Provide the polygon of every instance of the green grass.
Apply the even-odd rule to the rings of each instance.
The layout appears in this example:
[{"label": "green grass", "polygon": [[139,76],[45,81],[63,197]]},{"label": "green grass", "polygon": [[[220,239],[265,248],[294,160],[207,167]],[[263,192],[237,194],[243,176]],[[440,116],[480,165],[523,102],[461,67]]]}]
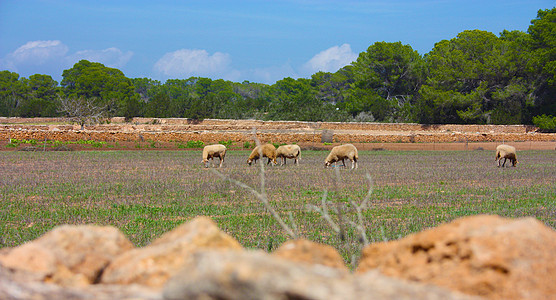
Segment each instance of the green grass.
[{"label": "green grass", "polygon": [[[144,246],[162,234],[199,215],[209,216],[217,222],[220,228],[234,237],[245,247],[273,250],[289,237],[252,194],[217,176],[201,164],[201,151],[128,151],[39,152],[3,151],[0,156],[0,247],[13,247],[38,237],[60,224],[85,224],[112,225],[123,231],[136,246]],[[349,200],[357,201],[365,196],[369,187],[365,176],[367,172],[373,177],[373,192],[369,207],[363,211],[367,235],[372,242],[396,239],[465,216],[480,214],[495,214],[507,217],[533,217],[556,229],[556,151],[523,151],[518,154],[520,162],[517,168],[497,168],[491,151],[360,151],[359,170],[340,170],[340,181],[336,180],[334,169],[323,169],[324,151],[303,151],[300,166],[266,167],[266,188],[272,205],[290,225],[288,214],[292,214],[301,236],[317,242],[329,244],[337,248],[349,264],[360,252],[359,237],[350,226],[346,226],[343,238],[334,232],[318,213],[306,210],[308,204],[319,205],[325,188],[334,207],[344,207],[347,217],[354,219]],[[244,162],[250,151],[228,151],[222,173],[256,188],[260,185],[259,166],[249,166]]]}]

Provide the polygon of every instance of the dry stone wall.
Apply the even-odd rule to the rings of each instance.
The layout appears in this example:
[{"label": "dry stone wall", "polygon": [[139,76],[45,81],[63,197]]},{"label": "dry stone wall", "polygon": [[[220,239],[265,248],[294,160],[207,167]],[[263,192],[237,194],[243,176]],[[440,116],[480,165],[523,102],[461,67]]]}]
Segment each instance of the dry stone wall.
[{"label": "dry stone wall", "polygon": [[[556,141],[556,134],[535,132],[535,126],[523,125],[433,125],[411,124],[308,122],[241,120],[213,120],[194,121],[187,119],[157,119],[137,118],[125,123],[122,118],[114,118],[107,124],[88,126],[83,130],[77,125],[64,124],[61,119],[28,119],[0,118],[0,141],[12,139],[71,141],[88,140],[112,142],[133,141],[150,141],[169,142],[202,141],[207,144],[230,140],[236,142],[252,141],[254,129],[260,141],[271,141],[275,143],[299,143],[322,142],[324,135],[332,135],[332,141],[340,143],[371,143],[375,142],[390,143],[448,143],[457,142],[540,141],[545,142]],[[41,122],[50,124],[40,125]]]}]

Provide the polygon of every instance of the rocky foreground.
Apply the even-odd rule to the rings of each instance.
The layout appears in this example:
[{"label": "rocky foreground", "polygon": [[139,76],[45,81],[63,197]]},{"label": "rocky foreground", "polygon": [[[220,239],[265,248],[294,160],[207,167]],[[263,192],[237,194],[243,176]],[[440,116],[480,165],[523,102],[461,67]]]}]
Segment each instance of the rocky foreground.
[{"label": "rocky foreground", "polygon": [[474,299],[478,298],[501,299],[556,299],[556,232],[534,218],[512,219],[484,215],[463,218],[395,241],[372,244],[364,249],[357,270],[350,272],[337,252],[332,247],[305,240],[289,240],[273,253],[245,249],[234,239],[220,230],[210,218],[198,217],[161,236],[146,247],[136,248],[117,228],[93,226],[59,226],[38,239],[15,248],[0,249],[0,299]]}]

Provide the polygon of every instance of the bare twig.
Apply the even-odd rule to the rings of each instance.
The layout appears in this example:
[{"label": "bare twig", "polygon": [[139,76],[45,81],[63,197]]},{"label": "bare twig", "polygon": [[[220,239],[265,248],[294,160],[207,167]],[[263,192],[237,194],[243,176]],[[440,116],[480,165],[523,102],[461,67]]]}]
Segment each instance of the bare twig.
[{"label": "bare twig", "polygon": [[[216,170],[212,169],[210,170],[221,178],[229,181],[247,190],[253,194],[257,199],[261,201],[266,209],[270,212],[273,217],[292,239],[297,239],[298,235],[296,232],[297,231],[297,227],[294,221],[293,216],[290,211],[290,220],[292,223],[293,230],[286,224],[274,208],[271,206],[266,193],[265,184],[265,176],[264,165],[262,157],[262,151],[259,147],[260,181],[261,181],[260,192],[249,186],[237,180],[233,179],[228,176],[223,174]],[[255,130],[253,130],[254,138],[257,146],[259,146],[260,142],[256,136]]]},{"label": "bare twig", "polygon": [[[360,236],[360,240],[363,245],[367,245],[369,242],[366,233],[365,224],[363,216],[363,211],[367,206],[373,191],[373,184],[371,176],[367,172],[366,177],[369,182],[369,189],[366,196],[362,199],[361,205],[350,199],[349,202],[350,206],[355,210],[357,220],[355,221],[347,219],[344,210],[344,206],[338,203],[334,208],[334,212],[337,216],[338,222],[335,222],[329,213],[328,208],[330,203],[327,199],[328,195],[328,190],[324,191],[320,207],[313,205],[307,205],[308,211],[315,211],[319,213],[336,233],[339,234],[341,239],[345,239],[343,232],[345,224],[348,224],[357,230]],[[337,184],[340,180],[339,172],[336,170],[336,180],[333,185],[337,188]]]},{"label": "bare twig", "polygon": [[334,221],[330,215],[328,211],[328,209],[327,200],[328,192],[325,188],[323,195],[321,203],[322,207],[322,209],[316,205],[308,204],[307,207],[309,211],[315,211],[319,213],[336,233],[340,234],[340,228]]},{"label": "bare twig", "polygon": [[66,98],[62,97],[59,99],[61,105],[60,112],[66,114],[72,122],[75,122],[81,125],[81,129],[84,129],[85,124],[101,123],[106,117],[107,111],[107,106],[99,106],[95,104],[95,99],[89,98],[80,97],[76,98]]}]

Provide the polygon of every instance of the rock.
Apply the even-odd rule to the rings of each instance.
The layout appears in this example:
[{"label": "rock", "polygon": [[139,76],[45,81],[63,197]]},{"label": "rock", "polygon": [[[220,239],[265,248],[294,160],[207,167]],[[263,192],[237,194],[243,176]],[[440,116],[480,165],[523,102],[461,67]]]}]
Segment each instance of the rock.
[{"label": "rock", "polygon": [[166,233],[146,247],[129,251],[116,258],[104,271],[101,279],[101,283],[116,284],[130,284],[134,283],[156,288],[162,288],[168,278],[175,274],[195,251],[210,249],[238,250],[243,248],[238,242],[228,235],[219,230],[215,222],[205,217],[198,217],[193,220],[178,227],[171,231]]},{"label": "rock", "polygon": [[514,220],[493,216],[474,216],[460,219],[429,230],[414,234],[400,240],[369,245],[364,250],[357,270],[359,274],[376,269],[385,275],[438,285],[468,294],[498,299],[545,299],[554,298],[556,294],[555,276],[556,272],[556,232],[534,218],[526,218]]},{"label": "rock", "polygon": [[130,241],[117,229],[113,227],[102,227],[90,225],[84,225],[76,226],[64,225],[56,228],[37,239],[0,254],[0,264],[6,268],[25,271],[35,273],[41,280],[69,286],[78,285],[87,285],[96,282],[100,274],[114,257],[134,247]]},{"label": "rock", "polygon": [[310,264],[318,264],[348,271],[343,259],[337,251],[332,246],[317,243],[303,239],[287,241],[272,253],[272,255],[286,259],[294,262],[298,262]]},{"label": "rock", "polygon": [[34,273],[29,273],[25,271],[17,270],[12,271],[0,266],[0,299],[7,300],[26,300],[30,299],[39,300],[62,299],[87,299],[91,300],[100,299],[135,299],[154,300],[163,299],[160,292],[136,285],[125,286],[107,285],[91,285],[84,287],[65,287],[33,280]]},{"label": "rock", "polygon": [[191,259],[184,264],[183,269],[168,281],[163,291],[164,299],[170,300],[189,299],[343,299],[470,299],[470,297],[437,287],[407,282],[371,272],[359,277],[335,268],[318,265],[301,264],[273,256],[261,251],[223,252],[204,251],[193,254]]}]

